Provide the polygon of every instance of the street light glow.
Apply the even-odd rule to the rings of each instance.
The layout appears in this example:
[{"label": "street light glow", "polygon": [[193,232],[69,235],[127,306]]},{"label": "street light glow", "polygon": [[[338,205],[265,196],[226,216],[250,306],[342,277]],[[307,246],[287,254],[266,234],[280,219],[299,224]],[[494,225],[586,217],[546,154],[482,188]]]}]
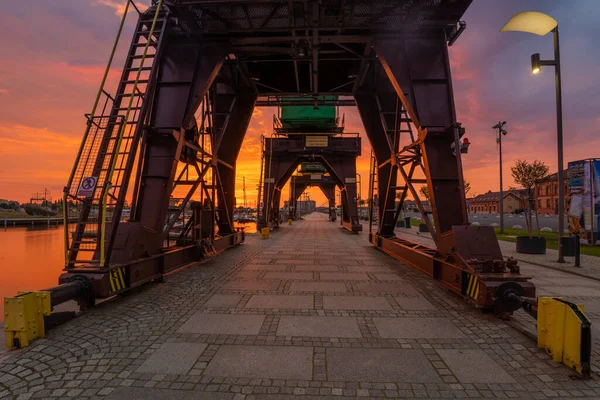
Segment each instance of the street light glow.
[{"label": "street light glow", "polygon": [[532,54],[531,59],[531,63],[532,73],[535,74],[539,73],[541,69],[541,65],[540,54],[538,53],[534,53],[536,54]]},{"label": "street light glow", "polygon": [[499,32],[515,31],[526,32],[542,36],[547,34],[557,27],[558,23],[555,19],[548,15],[540,12],[532,11],[528,11],[515,14],[502,28]]}]

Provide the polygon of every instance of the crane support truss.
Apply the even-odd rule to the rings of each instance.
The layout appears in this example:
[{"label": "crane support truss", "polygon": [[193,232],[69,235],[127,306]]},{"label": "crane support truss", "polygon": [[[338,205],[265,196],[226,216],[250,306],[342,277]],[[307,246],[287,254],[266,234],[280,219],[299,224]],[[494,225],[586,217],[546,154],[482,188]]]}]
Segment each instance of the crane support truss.
[{"label": "crane support truss", "polygon": [[311,135],[291,135],[287,137],[266,138],[264,151],[265,163],[265,170],[263,182],[263,208],[258,221],[258,228],[267,227],[271,229],[277,227],[281,219],[279,208],[281,197],[281,191],[298,167],[304,162],[316,162],[323,165],[333,181],[340,189],[342,210],[341,225],[346,229],[352,232],[357,232],[363,229],[358,220],[357,204],[356,159],[361,153],[361,139],[356,136],[351,137],[323,136],[326,143],[319,143],[319,147],[311,147],[309,139]]},{"label": "crane support truss", "polygon": [[336,213],[335,198],[335,191],[337,184],[330,175],[325,175],[321,173],[313,173],[315,174],[293,175],[290,181],[289,218],[295,220],[298,216],[297,201],[307,188],[315,186],[319,187],[327,199],[328,201],[328,209],[330,221],[336,221],[337,217]]},{"label": "crane support truss", "polygon": [[[456,119],[447,48],[465,28],[460,19],[472,0],[387,0],[285,1],[153,0],[151,6],[140,14],[116,92],[111,95],[101,86],[65,193],[66,217],[77,217],[77,224],[65,225],[65,272],[60,279],[61,284],[82,278],[92,282],[92,297],[106,297],[126,290],[239,243],[244,237],[232,224],[236,160],[255,105],[302,104],[356,105],[376,158],[380,216],[377,232],[369,238],[375,245],[423,270],[423,263],[433,263],[429,275],[453,287],[464,287],[471,275],[491,289],[493,282],[512,281],[527,282],[513,263],[503,261],[493,232],[468,226],[460,152],[454,151],[463,132]],[[425,251],[395,237],[394,228],[398,213],[395,198],[417,197],[414,184],[428,184],[434,221],[428,225],[438,249]],[[344,188],[342,223],[354,230],[358,221],[356,213],[356,184],[346,179],[355,177],[356,148],[360,152],[360,140],[351,138],[355,147],[345,154],[345,145],[326,155],[314,155],[314,160],[323,163],[338,185]],[[266,176],[276,189],[304,155],[299,154],[280,162],[277,173]],[[280,191],[263,188],[266,201],[261,223],[269,225]],[[479,307],[495,307],[483,285],[475,297],[461,293]],[[266,147],[277,151],[278,137],[265,140]],[[426,178],[420,181],[412,175],[421,167]],[[397,186],[398,175],[405,181],[404,186]],[[349,139],[332,137],[334,142]]]}]

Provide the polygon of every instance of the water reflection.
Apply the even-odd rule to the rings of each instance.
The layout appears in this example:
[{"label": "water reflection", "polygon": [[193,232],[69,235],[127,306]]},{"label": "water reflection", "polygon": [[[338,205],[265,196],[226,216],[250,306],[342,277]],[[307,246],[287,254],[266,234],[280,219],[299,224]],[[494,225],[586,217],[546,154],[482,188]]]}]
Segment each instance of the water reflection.
[{"label": "water reflection", "polygon": [[[58,278],[64,266],[64,257],[63,230],[62,226],[29,226],[25,227],[12,227],[0,229],[0,300],[6,297],[16,295],[18,291],[28,291],[39,290],[54,286],[58,283]],[[256,233],[256,223],[236,223],[235,227],[243,227],[247,233]],[[0,322],[4,319],[3,301],[0,301]]]},{"label": "water reflection", "polygon": [[[53,286],[58,283],[58,278],[64,265],[63,238],[63,231],[62,226],[48,226],[33,227],[29,226],[0,229],[0,299],[16,295],[18,291],[25,291],[38,290]],[[3,301],[0,301],[0,320],[3,320]]]}]

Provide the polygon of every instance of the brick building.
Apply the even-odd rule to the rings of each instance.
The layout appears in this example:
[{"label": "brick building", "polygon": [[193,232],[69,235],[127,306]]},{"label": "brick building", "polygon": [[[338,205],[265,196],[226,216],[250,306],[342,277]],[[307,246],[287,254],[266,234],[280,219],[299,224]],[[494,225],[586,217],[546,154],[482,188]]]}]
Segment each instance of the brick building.
[{"label": "brick building", "polygon": [[[500,197],[500,192],[495,192],[489,191],[486,193],[475,197],[467,201],[467,208],[469,213],[499,213],[500,207],[499,203]],[[503,205],[504,213],[513,213],[526,207],[524,191],[511,191],[513,190],[504,192]]]},{"label": "brick building", "polygon": [[[535,186],[536,205],[539,214],[558,214],[558,173],[554,173],[546,178],[546,179]],[[566,178],[565,180],[565,204],[569,204],[567,202],[568,184]],[[567,176],[567,170],[565,170],[565,177]]]}]

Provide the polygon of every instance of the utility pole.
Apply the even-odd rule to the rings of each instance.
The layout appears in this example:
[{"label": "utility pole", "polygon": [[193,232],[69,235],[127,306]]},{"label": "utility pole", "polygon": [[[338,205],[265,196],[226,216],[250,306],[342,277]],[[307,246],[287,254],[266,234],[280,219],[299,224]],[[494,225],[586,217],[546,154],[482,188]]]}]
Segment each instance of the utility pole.
[{"label": "utility pole", "polygon": [[503,186],[502,163],[502,136],[507,134],[507,131],[502,128],[506,123],[506,121],[500,121],[492,128],[498,130],[497,136],[496,140],[499,148],[499,155],[500,189],[499,207],[500,217],[500,233],[504,233],[504,223],[503,200]]},{"label": "utility pole", "polygon": [[243,176],[243,208],[246,209],[247,207],[246,187],[245,182],[245,176]]}]

